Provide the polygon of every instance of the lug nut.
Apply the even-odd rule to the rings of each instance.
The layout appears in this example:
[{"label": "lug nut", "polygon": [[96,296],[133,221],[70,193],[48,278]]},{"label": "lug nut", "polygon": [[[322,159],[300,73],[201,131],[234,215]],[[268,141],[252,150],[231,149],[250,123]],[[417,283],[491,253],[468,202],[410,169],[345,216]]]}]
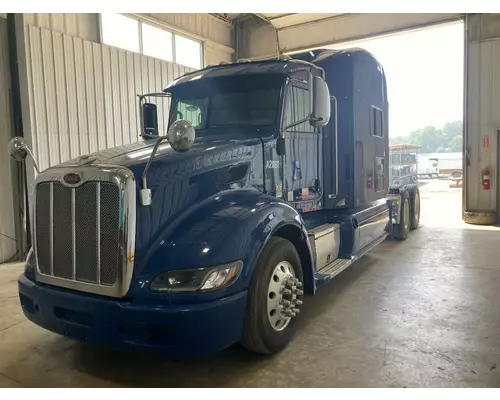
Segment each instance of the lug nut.
[{"label": "lug nut", "polygon": [[291,304],[292,303],[288,300],[284,300],[284,299],[280,301],[280,305],[281,304],[285,306],[290,306]]},{"label": "lug nut", "polygon": [[299,289],[298,288],[295,292],[296,295],[299,296],[303,295],[303,291]]},{"label": "lug nut", "polygon": [[298,307],[299,306],[303,304],[303,301],[302,301],[298,299],[295,301],[295,303]]},{"label": "lug nut", "polygon": [[287,295],[292,294],[292,291],[289,289],[283,288],[280,290],[281,294],[283,294]]},{"label": "lug nut", "polygon": [[299,312],[301,311],[297,308],[294,308],[292,311],[292,313],[297,314],[301,313]]}]

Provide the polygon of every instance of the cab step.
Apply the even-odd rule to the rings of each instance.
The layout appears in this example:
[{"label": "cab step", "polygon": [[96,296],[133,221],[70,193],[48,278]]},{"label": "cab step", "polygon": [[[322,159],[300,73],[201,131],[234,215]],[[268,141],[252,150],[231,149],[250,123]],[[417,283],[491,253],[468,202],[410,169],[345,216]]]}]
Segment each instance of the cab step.
[{"label": "cab step", "polygon": [[372,249],[382,243],[387,237],[386,233],[380,237],[376,239],[362,249],[356,254],[349,258],[337,258],[332,262],[326,265],[315,273],[315,277],[316,285],[319,286],[326,283],[346,269]]},{"label": "cab step", "polygon": [[319,275],[326,275],[331,279],[343,271],[348,267],[354,262],[356,258],[352,257],[353,258],[345,259],[339,258],[335,260],[321,269],[316,273]]}]

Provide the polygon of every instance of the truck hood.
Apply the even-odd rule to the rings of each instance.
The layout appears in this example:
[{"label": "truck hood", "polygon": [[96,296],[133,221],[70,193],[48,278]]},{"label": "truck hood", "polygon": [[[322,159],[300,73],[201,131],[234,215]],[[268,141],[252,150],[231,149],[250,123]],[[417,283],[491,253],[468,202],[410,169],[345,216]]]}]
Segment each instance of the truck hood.
[{"label": "truck hood", "polygon": [[[95,158],[94,164],[103,164],[125,166],[131,169],[135,166],[146,164],[153,150],[157,139],[150,139],[115,147],[85,155],[84,158]],[[220,141],[197,140],[193,146],[188,152],[180,153],[171,148],[166,140],[161,143],[155,156],[153,163],[159,160],[165,161],[167,159],[172,162],[188,158],[196,158],[202,153],[209,151],[216,152],[225,149],[239,147],[242,143],[249,142],[254,143],[259,140],[253,139],[248,140],[218,140]],[[80,157],[78,157],[57,165],[57,167],[68,167],[80,165]]]},{"label": "truck hood", "polygon": [[[94,159],[92,164],[97,165],[101,164],[128,167],[135,176],[137,195],[136,228],[136,261],[140,260],[144,250],[156,244],[163,239],[161,236],[167,226],[171,223],[182,213],[189,211],[190,207],[222,191],[244,187],[262,188],[264,179],[263,146],[260,138],[227,141],[198,140],[188,152],[180,153],[171,148],[167,141],[161,144],[147,174],[147,182],[152,194],[152,204],[148,206],[140,206],[138,191],[142,188],[142,174],[157,140],[148,140],[122,146],[90,154]],[[80,159],[74,159],[54,167],[81,167]]]}]

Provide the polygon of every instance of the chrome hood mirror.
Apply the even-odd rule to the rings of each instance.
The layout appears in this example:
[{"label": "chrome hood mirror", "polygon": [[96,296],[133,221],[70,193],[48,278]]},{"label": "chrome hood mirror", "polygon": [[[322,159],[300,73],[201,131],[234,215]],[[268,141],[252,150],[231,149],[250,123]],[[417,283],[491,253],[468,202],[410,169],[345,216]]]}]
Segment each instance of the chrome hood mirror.
[{"label": "chrome hood mirror", "polygon": [[26,141],[21,137],[13,137],[9,142],[8,147],[8,151],[10,155],[14,160],[18,161],[22,161],[26,158],[28,154]]},{"label": "chrome hood mirror", "polygon": [[185,152],[189,150],[193,145],[195,140],[195,130],[190,121],[184,120],[177,120],[170,126],[167,132],[167,139],[171,147],[175,150],[179,152]]},{"label": "chrome hood mirror", "polygon": [[24,161],[28,155],[32,158],[33,164],[38,174],[40,171],[38,165],[32,153],[23,137],[13,137],[9,142],[8,147],[8,151],[11,157],[15,160],[19,162]]},{"label": "chrome hood mirror", "polygon": [[188,152],[193,145],[195,140],[195,130],[190,121],[180,119],[172,123],[167,132],[167,135],[158,138],[142,174],[142,188],[140,191],[140,202],[142,206],[149,206],[152,201],[152,194],[147,184],[147,174],[151,164],[157,152],[160,143],[166,138],[169,144],[175,151],[182,152]]}]

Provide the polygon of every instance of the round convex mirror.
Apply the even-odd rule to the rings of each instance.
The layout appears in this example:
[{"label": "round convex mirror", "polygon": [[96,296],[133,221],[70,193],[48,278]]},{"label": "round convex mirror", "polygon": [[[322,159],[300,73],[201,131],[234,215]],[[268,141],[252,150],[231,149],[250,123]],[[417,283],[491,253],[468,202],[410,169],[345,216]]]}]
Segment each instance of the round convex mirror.
[{"label": "round convex mirror", "polygon": [[8,151],[10,155],[13,159],[17,161],[21,161],[25,159],[27,157],[28,151],[27,153],[26,141],[21,137],[15,137],[10,140],[10,141],[8,145]]},{"label": "round convex mirror", "polygon": [[190,121],[180,119],[174,122],[169,128],[167,132],[167,139],[171,147],[175,150],[180,152],[184,152],[189,150],[193,146],[195,139],[195,130],[192,125]]}]

